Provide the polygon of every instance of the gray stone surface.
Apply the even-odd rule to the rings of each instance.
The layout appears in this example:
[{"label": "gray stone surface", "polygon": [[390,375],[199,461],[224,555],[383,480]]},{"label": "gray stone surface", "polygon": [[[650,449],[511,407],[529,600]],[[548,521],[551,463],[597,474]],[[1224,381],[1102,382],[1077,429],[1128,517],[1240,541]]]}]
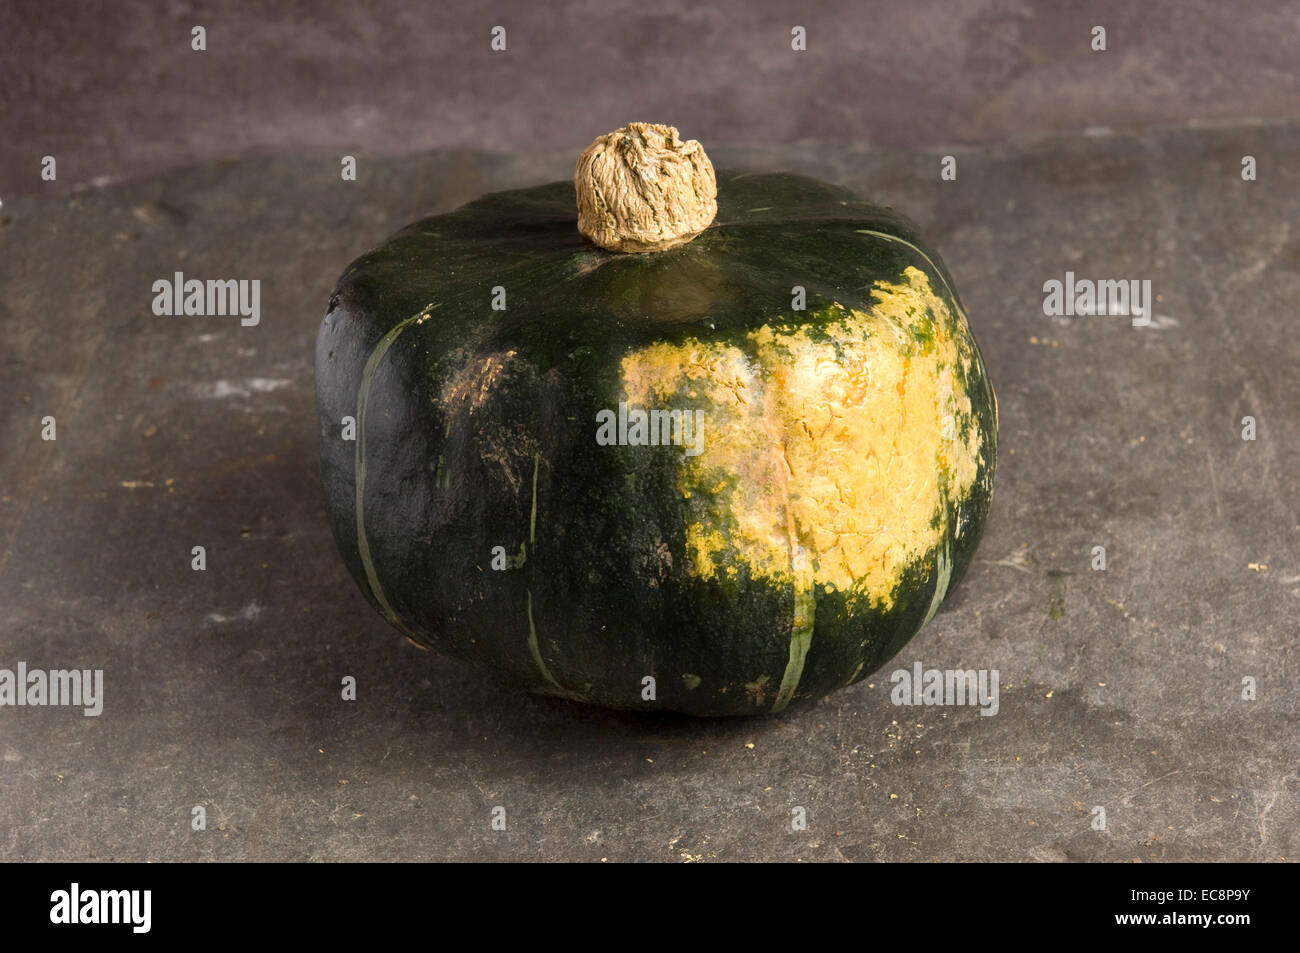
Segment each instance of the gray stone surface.
[{"label": "gray stone surface", "polygon": [[[1158,130],[1134,136],[1048,138],[956,149],[958,181],[939,182],[939,151],[890,151],[857,144],[714,151],[718,165],[794,169],[844,183],[915,218],[940,248],[960,287],[1001,401],[1001,454],[994,506],[977,564],[932,623],[876,678],[780,717],[712,722],[605,712],[523,695],[408,645],[367,606],[332,549],[317,476],[312,360],[315,331],[334,280],[349,261],[419,214],[451,208],[486,191],[567,176],[574,154],[515,157],[456,151],[362,163],[359,182],[341,183],[335,154],[204,165],[67,199],[11,199],[0,214],[0,666],[103,668],[107,687],[102,717],[56,708],[0,708],[0,859],[340,859],[1267,860],[1297,857],[1297,624],[1300,620],[1299,484],[1300,125],[1248,124]],[[1070,269],[1082,277],[1149,278],[1159,298],[1154,328],[1134,329],[1124,317],[1047,318],[1041,284]],[[261,278],[263,320],[153,317],[151,283],[178,270],[194,277]],[[888,668],[997,668],[1003,681],[1000,712],[892,706]],[[1259,182],[1240,180],[1242,154],[1258,157]],[[808,809],[808,832],[788,831],[792,806]],[[509,831],[489,830],[492,806],[506,806]],[[207,546],[207,572],[188,568],[193,545]],[[1106,546],[1109,570],[1089,570],[1092,546]],[[358,679],[358,701],[339,699],[343,675]],[[192,806],[206,806],[208,831],[190,830]],[[57,417],[57,442],[39,439],[45,414]],[[1258,679],[1259,700],[1241,700],[1242,676]],[[1242,416],[1258,419],[1258,440],[1241,440]],[[1090,830],[1092,807],[1106,808],[1109,830]]]},{"label": "gray stone surface", "polygon": [[[570,151],[631,120],[669,122],[708,145],[867,140],[901,147],[997,141],[1009,135],[1107,126],[1125,130],[1196,119],[1300,118],[1300,7],[1291,0],[1252,0],[1248,5],[1199,0],[1089,0],[1088,4],[987,0],[910,0],[903,2],[752,0],[492,0],[367,0],[363,3],[328,0],[168,0],[8,0],[0,6],[0,118],[0,196],[59,193],[80,183],[140,176],[171,167],[277,150],[313,148],[373,157],[450,147]],[[59,160],[59,180],[41,181],[39,159],[50,153]],[[195,53],[189,41],[195,24],[207,30],[207,51]],[[507,52],[490,50],[492,26],[507,28]],[[792,26],[807,29],[807,51],[791,51]],[[1107,28],[1106,52],[1091,49],[1093,26]]]}]

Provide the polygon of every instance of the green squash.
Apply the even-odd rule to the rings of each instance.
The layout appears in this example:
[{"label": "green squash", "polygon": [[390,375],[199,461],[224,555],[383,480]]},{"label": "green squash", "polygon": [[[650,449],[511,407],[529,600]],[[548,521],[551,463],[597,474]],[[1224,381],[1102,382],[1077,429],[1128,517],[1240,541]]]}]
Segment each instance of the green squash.
[{"label": "green squash", "polygon": [[904,218],[830,185],[795,175],[718,172],[716,221],[691,242],[649,255],[601,251],[579,234],[571,183],[487,195],[455,212],[418,221],[346,268],[319,330],[316,359],[322,474],[329,517],[342,558],[368,600],[413,643],[449,654],[535,691],[609,707],[723,715],[771,712],[863,679],[888,661],[928,621],[967,569],[986,521],[995,467],[997,402],[947,270]]}]

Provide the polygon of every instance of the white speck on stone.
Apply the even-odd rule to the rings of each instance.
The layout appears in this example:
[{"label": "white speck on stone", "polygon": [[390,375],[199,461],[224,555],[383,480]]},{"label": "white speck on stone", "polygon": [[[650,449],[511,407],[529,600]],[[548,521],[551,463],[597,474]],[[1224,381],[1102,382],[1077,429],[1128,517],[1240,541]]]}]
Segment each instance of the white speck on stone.
[{"label": "white speck on stone", "polygon": [[207,621],[215,623],[222,623],[236,621],[247,621],[252,619],[261,613],[262,608],[258,603],[254,602],[244,608],[233,614],[228,616],[216,612],[208,614]]},{"label": "white speck on stone", "polygon": [[233,381],[223,380],[196,383],[192,388],[195,395],[204,398],[214,399],[251,396],[255,392],[271,392],[291,385],[291,381],[287,379],[258,378]]}]

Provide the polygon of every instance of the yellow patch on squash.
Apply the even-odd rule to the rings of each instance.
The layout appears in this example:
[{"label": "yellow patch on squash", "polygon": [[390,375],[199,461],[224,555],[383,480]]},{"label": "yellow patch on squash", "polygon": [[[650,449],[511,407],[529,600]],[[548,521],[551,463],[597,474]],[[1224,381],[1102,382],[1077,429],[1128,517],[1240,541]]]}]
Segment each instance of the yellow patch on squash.
[{"label": "yellow patch on squash", "polygon": [[753,573],[806,592],[812,584],[840,590],[888,609],[905,567],[935,547],[947,532],[947,501],[964,499],[977,476],[982,437],[964,387],[973,359],[966,331],[918,268],[908,267],[899,283],[879,283],[869,312],[830,306],[815,327],[769,325],[749,333],[745,347],[719,342],[658,343],[633,352],[621,362],[628,402],[705,410],[705,441],[702,455],[681,460],[677,485],[693,515],[685,530],[694,573],[704,579],[735,574],[741,562]]}]

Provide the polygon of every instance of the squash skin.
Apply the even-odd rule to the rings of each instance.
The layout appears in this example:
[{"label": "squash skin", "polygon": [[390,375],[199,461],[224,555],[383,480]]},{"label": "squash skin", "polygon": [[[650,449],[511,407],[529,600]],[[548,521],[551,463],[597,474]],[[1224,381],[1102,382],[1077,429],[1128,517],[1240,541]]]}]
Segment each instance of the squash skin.
[{"label": "squash skin", "polygon": [[[603,252],[578,235],[571,183],[488,195],[455,212],[418,221],[349,266],[337,284],[318,334],[316,363],[322,475],[332,532],[345,564],[372,605],[409,638],[539,692],[614,708],[674,710],[696,715],[756,715],[823,695],[878,671],[921,628],[941,587],[949,594],[967,570],[987,517],[996,460],[996,403],[980,354],[944,266],[905,219],[839,188],[797,175],[717,172],[719,213],[714,224],[690,244],[647,256]],[[740,567],[731,577],[691,574],[676,448],[597,446],[594,413],[626,399],[619,361],[651,343],[737,342],[763,326],[811,327],[830,304],[871,312],[877,283],[896,282],[909,266],[924,274],[949,314],[930,316],[964,338],[973,357],[963,382],[982,449],[975,478],[947,515],[949,575],[941,582],[938,551],[927,552],[904,568],[891,605],[865,605],[845,591],[818,586],[811,638],[793,694],[777,697],[791,658],[795,589]],[[502,572],[488,568],[494,546],[501,545],[522,564]],[[790,312],[792,285],[807,288],[807,312]],[[340,439],[345,416],[357,419],[358,442]],[[489,307],[496,285],[508,291],[505,312]],[[641,697],[646,675],[655,676],[656,699]],[[363,506],[358,521],[358,460]]]}]

